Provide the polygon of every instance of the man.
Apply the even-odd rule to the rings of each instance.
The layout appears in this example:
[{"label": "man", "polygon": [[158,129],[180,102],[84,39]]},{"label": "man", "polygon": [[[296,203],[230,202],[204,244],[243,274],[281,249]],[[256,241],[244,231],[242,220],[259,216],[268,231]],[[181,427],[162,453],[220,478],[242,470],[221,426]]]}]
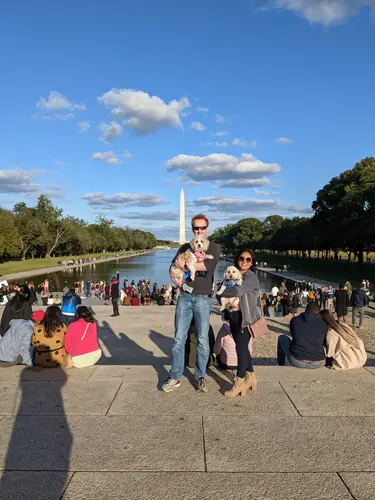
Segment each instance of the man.
[{"label": "man", "polygon": [[315,302],[310,302],[307,306],[305,312],[292,319],[290,323],[290,331],[292,339],[285,335],[280,335],[278,339],[277,352],[277,361],[280,366],[285,365],[286,356],[293,367],[314,369],[325,365],[325,351],[324,346],[326,337],[328,330],[328,326],[320,316],[320,306]]},{"label": "man", "polygon": [[33,348],[31,345],[31,341],[33,333],[34,322],[43,320],[44,315],[44,311],[38,310],[32,313],[30,320],[18,319],[14,319],[10,321],[10,326],[4,336],[0,341],[0,366],[5,367],[13,366],[21,363],[26,365],[31,369],[33,366]]},{"label": "man", "polygon": [[[169,392],[180,385],[179,381],[184,370],[185,346],[190,325],[194,317],[197,341],[197,350],[195,370],[196,387],[199,392],[208,392],[205,377],[207,364],[210,353],[209,338],[210,316],[212,304],[212,289],[214,272],[220,256],[220,246],[211,241],[207,253],[212,255],[214,259],[207,259],[196,263],[196,274],[195,281],[187,280],[188,285],[193,291],[189,293],[181,289],[177,302],[175,317],[175,336],[172,349],[172,365],[169,378],[162,386],[163,392]],[[201,213],[192,218],[192,230],[195,236],[206,236],[208,232],[209,222],[206,216]],[[184,261],[177,256],[190,248],[190,244],[186,243],[180,247],[172,263],[184,270]]]},{"label": "man", "polygon": [[271,291],[271,301],[270,305],[273,305],[276,300],[277,296],[279,292],[279,289],[275,283]]},{"label": "man", "polygon": [[77,295],[75,293],[74,289],[70,289],[68,293],[63,297],[63,301],[61,311],[63,318],[64,322],[67,327],[73,322],[76,311],[77,306],[82,303],[81,298]]},{"label": "man", "polygon": [[359,323],[358,328],[363,330],[364,309],[369,303],[369,298],[366,293],[364,288],[365,288],[362,282],[359,289],[352,290],[351,303],[353,308],[352,311],[352,323],[355,328],[356,324],[356,318],[359,314]]},{"label": "man", "polygon": [[288,293],[287,285],[286,284],[286,280],[283,280],[280,286],[280,293],[282,296],[286,294],[284,293]]},{"label": "man", "polygon": [[350,301],[348,293],[344,285],[340,284],[339,289],[335,291],[336,304],[335,308],[337,316],[339,321],[341,320],[345,323],[347,323],[348,306],[350,306]]},{"label": "man", "polygon": [[119,294],[119,279],[120,273],[121,272],[117,271],[117,278],[113,277],[112,277],[111,281],[110,290],[110,296],[112,300],[113,310],[113,314],[110,316],[113,317],[119,316],[118,304]]}]

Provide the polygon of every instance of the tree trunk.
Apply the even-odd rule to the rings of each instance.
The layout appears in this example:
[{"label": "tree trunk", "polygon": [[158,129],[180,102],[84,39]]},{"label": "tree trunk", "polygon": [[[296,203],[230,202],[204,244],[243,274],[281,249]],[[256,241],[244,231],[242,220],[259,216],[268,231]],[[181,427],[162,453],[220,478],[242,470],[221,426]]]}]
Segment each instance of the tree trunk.
[{"label": "tree trunk", "polygon": [[64,235],[65,231],[66,230],[59,229],[58,231],[57,229],[56,237],[54,243],[50,249],[46,254],[46,258],[51,258],[51,254],[53,250],[54,250],[62,236]]}]

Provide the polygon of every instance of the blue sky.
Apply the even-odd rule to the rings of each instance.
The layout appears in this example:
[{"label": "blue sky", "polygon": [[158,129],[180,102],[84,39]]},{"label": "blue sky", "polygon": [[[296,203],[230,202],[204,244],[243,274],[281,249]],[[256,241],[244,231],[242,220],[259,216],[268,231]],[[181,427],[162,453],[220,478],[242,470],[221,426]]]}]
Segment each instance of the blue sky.
[{"label": "blue sky", "polygon": [[124,2],[111,0],[50,2],[42,0],[14,2],[4,0],[0,5],[1,93],[0,205],[9,208],[21,199],[32,205],[42,191],[68,214],[91,221],[100,213],[106,214],[118,224],[149,230],[160,237],[178,239],[179,191],[184,187],[188,214],[203,212],[210,216],[212,229],[246,217],[263,217],[277,213],[285,216],[308,215],[317,190],[342,171],[353,167],[361,158],[374,155],[375,67],[374,0],[175,0]]}]

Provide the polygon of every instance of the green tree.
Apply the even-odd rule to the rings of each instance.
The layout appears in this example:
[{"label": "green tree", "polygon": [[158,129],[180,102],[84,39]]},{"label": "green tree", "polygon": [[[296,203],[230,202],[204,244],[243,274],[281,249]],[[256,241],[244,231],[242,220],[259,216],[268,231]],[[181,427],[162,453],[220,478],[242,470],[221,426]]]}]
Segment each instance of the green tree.
[{"label": "green tree", "polygon": [[0,208],[0,256],[1,260],[17,257],[21,254],[21,250],[19,235],[18,230],[16,224],[15,218],[11,211],[4,209]]}]

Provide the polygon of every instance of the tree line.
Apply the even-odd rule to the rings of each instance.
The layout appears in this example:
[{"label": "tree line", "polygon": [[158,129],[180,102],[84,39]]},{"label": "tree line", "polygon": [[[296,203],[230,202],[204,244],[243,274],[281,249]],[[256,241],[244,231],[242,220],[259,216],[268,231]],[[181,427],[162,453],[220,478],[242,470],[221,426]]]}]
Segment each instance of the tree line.
[{"label": "tree line", "polygon": [[300,217],[284,218],[279,215],[271,215],[263,221],[252,217],[243,219],[234,224],[227,225],[214,231],[210,239],[220,244],[224,252],[234,253],[246,247],[261,250],[266,250],[276,253],[287,253],[300,257],[311,258],[313,252],[318,258],[323,257],[327,258],[331,255],[338,260],[340,251],[347,253],[348,261],[355,258],[359,264],[363,263],[365,254],[375,250],[375,157],[368,157],[359,162],[352,168],[331,179],[317,194],[312,206],[314,213],[312,217]]},{"label": "tree line", "polygon": [[0,260],[21,259],[67,255],[80,255],[88,253],[114,252],[128,250],[148,249],[156,246],[157,242],[154,234],[135,229],[114,226],[114,221],[101,215],[91,224],[81,219],[70,216],[64,216],[62,209],[57,207],[44,195],[40,195],[36,206],[30,208],[23,202],[15,204],[12,211],[0,207]]}]

